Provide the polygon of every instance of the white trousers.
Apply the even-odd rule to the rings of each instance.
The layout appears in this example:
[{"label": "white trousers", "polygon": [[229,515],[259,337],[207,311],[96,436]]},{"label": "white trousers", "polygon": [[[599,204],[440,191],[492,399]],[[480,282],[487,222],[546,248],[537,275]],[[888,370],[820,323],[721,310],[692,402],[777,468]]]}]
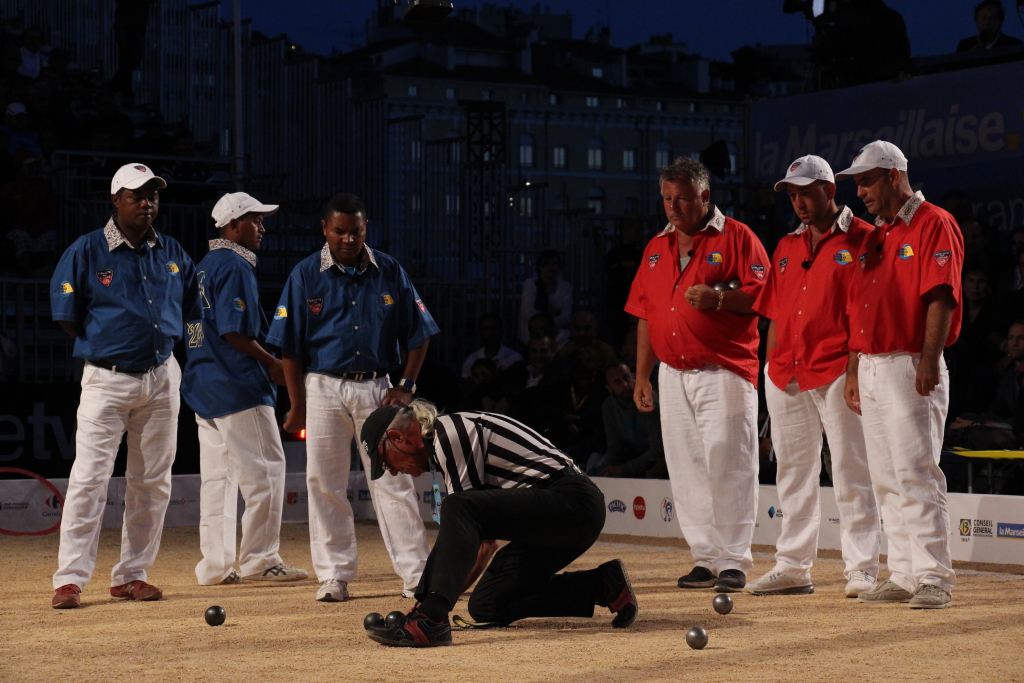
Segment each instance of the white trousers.
[{"label": "white trousers", "polygon": [[956,583],[950,555],[950,531],[946,495],[946,480],[939,466],[945,419],[948,407],[949,381],[944,360],[940,360],[940,383],[928,397],[920,396],[914,387],[921,355],[901,352],[889,354],[860,355],[858,375],[866,448],[871,476],[888,544],[888,565],[892,581],[912,593],[919,584],[934,584],[950,591]]},{"label": "white trousers", "polygon": [[357,571],[357,554],[353,512],[347,496],[352,440],[356,439],[382,536],[394,568],[407,590],[416,590],[429,552],[425,528],[420,516],[413,478],[403,473],[394,477],[387,473],[375,482],[369,480],[369,459],[357,442],[363,423],[372,411],[379,407],[391,383],[386,377],[362,382],[349,381],[319,373],[308,373],[305,377],[307,410],[306,421],[307,475],[311,551],[314,568],[320,581],[335,579],[348,582],[353,580]]},{"label": "white trousers", "polygon": [[234,570],[236,550],[237,499],[240,488],[245,505],[242,521],[242,535],[239,553],[239,566],[242,577],[257,574],[282,562],[279,550],[285,479],[285,458],[273,407],[263,405],[213,419],[197,418],[200,447],[201,490],[200,501],[200,545],[203,556],[195,570],[199,585],[216,585]]},{"label": "white trousers", "polygon": [[662,432],[667,465],[681,529],[693,556],[694,564],[718,574],[727,569],[737,569],[747,574],[752,567],[751,546],[755,522],[758,486],[757,416],[757,391],[751,383],[718,366],[710,365],[694,370],[681,371],[662,364],[659,377]]},{"label": "white trousers", "polygon": [[120,560],[112,569],[111,586],[119,586],[134,580],[145,580],[158,552],[171,488],[171,466],[175,455],[179,405],[180,366],[172,356],[161,366],[147,373],[137,374],[116,373],[87,363],[83,371],[81,400],[77,415],[76,456],[71,472],[61,521],[58,569],[53,578],[54,588],[73,583],[83,590],[93,575],[106,500],[107,488],[123,433],[128,432],[125,504]]},{"label": "white trousers", "polygon": [[867,462],[861,418],[846,405],[844,396],[845,374],[828,384],[808,391],[801,391],[795,379],[782,391],[767,379],[765,385],[765,396],[771,420],[772,441],[777,457],[777,490],[783,514],[776,555],[776,567],[796,577],[810,579],[810,570],[816,558],[820,519],[819,481],[821,465],[822,429],[827,434],[832,458],[833,489],[839,511],[841,544],[847,579],[854,571],[863,571],[875,578],[878,573],[881,529]]}]

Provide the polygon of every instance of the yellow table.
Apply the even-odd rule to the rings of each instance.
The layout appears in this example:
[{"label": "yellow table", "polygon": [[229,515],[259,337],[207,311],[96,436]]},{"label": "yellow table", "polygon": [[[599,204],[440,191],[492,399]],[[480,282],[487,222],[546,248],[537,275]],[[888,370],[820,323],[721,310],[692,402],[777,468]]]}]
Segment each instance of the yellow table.
[{"label": "yellow table", "polygon": [[967,465],[968,483],[968,493],[973,493],[973,465],[978,464],[984,464],[987,468],[987,472],[990,494],[994,493],[994,464],[1004,465],[1001,469],[1005,470],[1017,464],[1011,461],[1024,461],[1024,450],[973,451],[961,448],[954,448],[941,453],[948,459],[964,458]]}]

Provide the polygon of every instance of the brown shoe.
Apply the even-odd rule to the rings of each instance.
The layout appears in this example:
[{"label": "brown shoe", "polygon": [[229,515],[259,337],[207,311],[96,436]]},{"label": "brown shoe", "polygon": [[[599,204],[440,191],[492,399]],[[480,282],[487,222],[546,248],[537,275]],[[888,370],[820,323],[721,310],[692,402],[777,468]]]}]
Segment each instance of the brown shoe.
[{"label": "brown shoe", "polygon": [[111,597],[143,601],[154,601],[162,599],[162,592],[159,588],[140,580],[136,580],[120,586],[111,587],[110,591]]},{"label": "brown shoe", "polygon": [[55,609],[61,609],[78,608],[81,604],[80,594],[81,590],[76,584],[66,584],[55,590],[51,605]]}]

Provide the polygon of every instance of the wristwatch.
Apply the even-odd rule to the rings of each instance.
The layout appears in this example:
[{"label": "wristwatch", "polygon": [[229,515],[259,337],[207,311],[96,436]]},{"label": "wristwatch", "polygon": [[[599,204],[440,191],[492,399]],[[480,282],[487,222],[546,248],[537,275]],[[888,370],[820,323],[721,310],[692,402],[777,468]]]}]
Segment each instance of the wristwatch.
[{"label": "wristwatch", "polygon": [[416,394],[417,386],[414,379],[403,378],[398,383],[397,387],[402,389],[412,394]]}]

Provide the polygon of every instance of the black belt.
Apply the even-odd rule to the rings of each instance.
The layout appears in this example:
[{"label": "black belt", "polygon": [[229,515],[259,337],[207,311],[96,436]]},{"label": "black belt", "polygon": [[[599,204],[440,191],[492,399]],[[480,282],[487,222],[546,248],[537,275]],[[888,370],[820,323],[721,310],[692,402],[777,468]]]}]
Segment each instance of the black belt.
[{"label": "black belt", "polygon": [[385,368],[372,371],[336,373],[325,371],[317,371],[326,375],[337,378],[350,381],[359,381],[372,380],[378,378],[387,376],[389,369]]},{"label": "black belt", "polygon": [[88,363],[101,368],[118,373],[129,374],[145,374],[157,368],[161,364],[155,364],[147,367],[135,368],[128,367],[111,363],[104,360],[89,360]]}]

